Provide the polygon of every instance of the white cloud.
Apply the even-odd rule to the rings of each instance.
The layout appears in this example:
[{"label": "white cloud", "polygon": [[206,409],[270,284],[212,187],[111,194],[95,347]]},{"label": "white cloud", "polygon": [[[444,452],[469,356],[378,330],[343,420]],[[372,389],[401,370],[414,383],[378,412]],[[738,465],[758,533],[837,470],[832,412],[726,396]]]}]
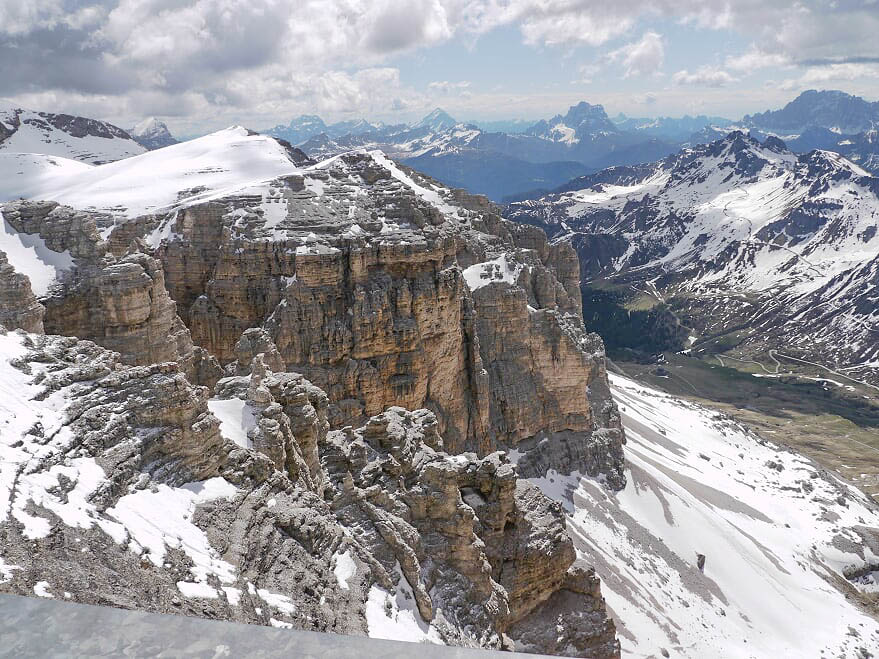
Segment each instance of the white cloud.
[{"label": "white cloud", "polygon": [[[132,121],[148,111],[165,116],[206,117],[258,123],[264,117],[282,118],[300,110],[334,113],[385,114],[429,102],[424,95],[401,83],[391,58],[466,36],[473,39],[503,25],[515,27],[524,43],[541,48],[584,46],[597,48],[593,63],[582,66],[579,82],[590,82],[607,59],[618,62],[628,79],[660,72],[668,50],[680,48],[649,28],[651,20],[675,21],[699,29],[732,31],[759,45],[726,60],[721,68],[705,68],[708,59],[695,61],[672,78],[681,89],[689,85],[720,87],[734,82],[737,76],[762,68],[803,66],[804,74],[789,84],[823,84],[822,80],[854,80],[879,58],[879,11],[866,0],[839,0],[833,4],[807,0],[617,0],[610,4],[589,0],[215,0],[0,0],[0,75],[4,93],[18,99],[54,99],[55,109],[87,108],[90,114]],[[488,90],[452,87],[457,83],[439,79],[427,94],[469,95],[488,106],[494,98]],[[648,25],[640,37],[633,30]]]},{"label": "white cloud", "polygon": [[740,55],[727,57],[725,63],[725,68],[748,73],[762,69],[774,67],[781,67],[790,65],[790,58],[786,55],[778,53],[766,53],[753,45],[749,50]]},{"label": "white cloud", "polygon": [[672,82],[678,85],[712,87],[722,87],[726,85],[737,81],[738,80],[724,70],[707,66],[703,66],[692,72],[685,70],[681,70],[672,75]]},{"label": "white cloud", "polygon": [[665,54],[665,49],[662,36],[655,32],[647,31],[639,41],[628,44],[612,52],[607,57],[612,61],[620,60],[624,67],[624,77],[642,76],[657,73],[663,65]]},{"label": "white cloud", "polygon": [[446,95],[456,93],[460,93],[466,91],[472,84],[468,81],[461,81],[457,82],[447,81],[433,81],[428,84],[428,89],[431,91]]},{"label": "white cloud", "polygon": [[879,77],[879,63],[855,63],[847,62],[808,67],[801,76],[783,81],[780,85],[782,89],[790,91],[815,87],[831,87],[840,86],[840,83],[850,83],[856,81],[863,81],[869,83],[875,88],[875,82]]},{"label": "white cloud", "polygon": [[580,75],[579,79],[572,81],[572,84],[590,84],[596,74],[600,71],[602,67],[594,63],[588,63],[580,66],[578,70]]}]

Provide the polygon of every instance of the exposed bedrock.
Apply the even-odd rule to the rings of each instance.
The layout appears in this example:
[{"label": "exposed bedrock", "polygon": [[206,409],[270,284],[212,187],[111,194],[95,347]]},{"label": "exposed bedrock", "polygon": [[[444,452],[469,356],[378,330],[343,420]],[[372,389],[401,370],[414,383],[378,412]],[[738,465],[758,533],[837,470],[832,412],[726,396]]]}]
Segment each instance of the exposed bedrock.
[{"label": "exposed bedrock", "polygon": [[[6,458],[19,477],[10,482],[8,506],[0,511],[1,557],[0,590],[25,594],[42,587],[76,601],[342,633],[377,633],[373,625],[394,624],[395,607],[408,598],[431,638],[455,645],[555,652],[602,659],[619,657],[619,648],[593,573],[578,565],[561,506],[524,481],[504,453],[449,455],[433,412],[393,407],[359,427],[327,432],[327,395],[297,373],[269,371],[263,352],[253,356],[247,374],[222,378],[210,403],[240,400],[253,414],[245,447],[224,436],[209,404],[207,388],[192,386],[175,363],[131,367],[122,364],[117,354],[76,338],[0,332],[0,340],[14,360],[0,364],[2,379],[17,382],[27,402],[7,432],[20,434]],[[42,420],[28,428],[28,415]],[[377,612],[374,601],[386,601]]]},{"label": "exposed bedrock", "polygon": [[[3,218],[16,230],[25,234],[37,234],[51,251],[70,254],[74,266],[59,276],[58,280],[41,300],[45,312],[42,322],[47,333],[90,339],[102,346],[120,353],[123,363],[133,365],[147,365],[165,362],[177,362],[193,382],[212,386],[223,375],[219,365],[207,352],[193,345],[189,331],[177,314],[177,306],[166,291],[162,263],[140,251],[142,245],[132,244],[129,251],[117,258],[108,249],[108,243],[97,233],[96,216],[47,202],[13,202],[3,206]],[[28,326],[13,322],[8,325],[34,331],[38,328],[33,322],[36,312],[32,306],[18,313],[12,310],[17,305],[26,304],[19,293],[16,304],[2,302],[0,314],[17,313]],[[5,275],[5,268],[0,284],[1,295],[12,289],[21,290],[21,274],[12,270]]]},{"label": "exposed bedrock", "polygon": [[[460,226],[405,196],[406,203],[393,208],[396,221],[411,227],[406,240],[388,238],[376,220],[360,219],[356,236],[344,211],[330,219],[310,217],[311,227],[322,232],[315,238],[264,236],[265,219],[237,198],[180,209],[161,230],[168,235],[155,254],[163,261],[166,285],[191,330],[194,343],[204,346],[224,364],[240,363],[236,346],[246,330],[261,327],[277,347],[276,359],[290,371],[300,372],[329,395],[328,419],[331,426],[358,425],[391,406],[432,410],[451,454],[469,450],[481,455],[529,441],[559,436],[559,451],[525,462],[563,471],[608,472],[611,485],[622,484],[622,432],[604,378],[604,351],[600,339],[581,328],[577,254],[567,245],[549,245],[540,229],[506,222],[474,201],[467,202],[479,211]],[[471,287],[461,271],[501,257],[517,272],[515,279]],[[288,200],[288,218],[295,214],[292,200]]]},{"label": "exposed bedrock", "polygon": [[43,333],[44,329],[43,319],[45,312],[45,307],[39,303],[32,290],[30,281],[28,277],[16,271],[8,261],[6,254],[0,249],[0,324],[8,329],[22,329],[29,332],[38,333]]},{"label": "exposed bedrock", "polygon": [[454,456],[445,453],[434,414],[426,410],[408,411],[396,407],[370,419],[364,427],[330,432],[321,460],[330,481],[325,496],[339,519],[390,573],[399,572],[414,597],[419,614],[443,634],[455,630],[475,645],[536,650],[544,647],[547,617],[592,612],[567,629],[553,626],[551,647],[585,656],[606,657],[619,656],[613,623],[607,617],[594,575],[586,579],[586,569],[574,566],[575,550],[566,532],[562,507],[544,496],[535,486],[521,480],[503,453],[493,453],[479,459],[473,453]]}]

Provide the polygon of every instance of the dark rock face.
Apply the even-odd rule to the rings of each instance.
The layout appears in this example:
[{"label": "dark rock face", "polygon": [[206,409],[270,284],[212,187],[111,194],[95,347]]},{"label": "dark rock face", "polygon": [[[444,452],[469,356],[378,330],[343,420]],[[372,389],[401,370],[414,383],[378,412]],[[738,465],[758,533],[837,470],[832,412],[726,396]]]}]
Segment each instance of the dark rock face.
[{"label": "dark rock face", "polygon": [[859,133],[870,129],[879,124],[879,102],[870,103],[861,98],[838,91],[826,91],[806,90],[780,110],[764,112],[746,116],[742,121],[746,124],[769,130],[795,132],[811,127],[835,128],[837,132],[848,133]]},{"label": "dark rock face", "polygon": [[102,121],[64,114],[39,113],[46,123],[74,137],[92,136],[106,138],[130,138],[129,134],[122,129]]}]

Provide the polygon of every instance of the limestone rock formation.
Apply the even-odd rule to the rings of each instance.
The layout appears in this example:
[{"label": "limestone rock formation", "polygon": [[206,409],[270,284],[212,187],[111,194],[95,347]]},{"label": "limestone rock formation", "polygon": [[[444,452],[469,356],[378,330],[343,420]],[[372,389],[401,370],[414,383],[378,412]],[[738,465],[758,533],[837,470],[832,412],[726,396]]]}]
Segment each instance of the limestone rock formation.
[{"label": "limestone rock formation", "polygon": [[[35,234],[43,240],[47,248],[58,253],[69,252],[75,267],[61,278],[42,301],[45,308],[44,327],[49,333],[93,340],[103,346],[120,353],[125,364],[146,365],[164,362],[178,362],[194,382],[212,385],[223,375],[219,365],[208,353],[193,346],[190,333],[176,313],[176,304],[167,293],[161,262],[139,250],[140,244],[131,245],[134,250],[118,258],[108,251],[108,243],[102,239],[97,229],[96,216],[47,202],[14,202],[3,206],[3,218],[16,230],[23,234]],[[15,285],[16,277],[11,271],[0,284],[8,288]],[[8,307],[3,303],[0,313]]]},{"label": "limestone rock formation", "polygon": [[216,386],[216,394],[212,401],[219,410],[222,401],[235,401],[241,412],[239,419],[249,417],[248,422],[241,421],[240,445],[260,451],[271,458],[276,468],[286,473],[291,480],[312,491],[322,494],[324,475],[320,469],[319,446],[324,443],[329,425],[327,421],[328,398],[324,392],[296,373],[273,372],[267,368],[265,353],[258,353],[252,359],[245,376],[234,376],[221,379]]},{"label": "limestone rock formation", "polygon": [[542,647],[530,637],[542,635],[546,616],[574,615],[583,610],[596,612],[587,625],[580,621],[569,629],[552,628],[554,649],[579,648],[587,638],[594,656],[618,656],[619,649],[596,584],[583,587],[580,568],[572,568],[575,558],[574,545],[566,534],[562,507],[546,497],[534,486],[518,479],[515,468],[501,451],[478,459],[472,452],[455,456],[445,453],[434,414],[426,410],[408,411],[394,406],[356,430],[349,427],[329,433],[322,461],[330,480],[325,496],[340,520],[373,554],[390,575],[397,574],[402,587],[411,592],[420,615],[436,627],[441,637],[453,643],[500,647]]},{"label": "limestone rock formation", "polygon": [[[127,368],[116,355],[93,344],[70,338],[9,333],[0,336],[3,348],[2,383],[17,383],[3,402],[4,471],[0,484],[8,498],[0,514],[0,588],[7,593],[34,594],[34,588],[51,596],[92,603],[345,633],[365,633],[363,583],[368,580],[368,565],[317,493],[296,485],[259,452],[243,449],[219,435],[217,419],[208,412],[206,389],[191,386],[175,364]],[[337,550],[348,551],[356,572],[342,589],[331,568]]]},{"label": "limestone rock formation", "polygon": [[[6,465],[0,479],[7,503],[0,513],[0,590],[87,602],[342,633],[367,634],[373,625],[398,624],[400,603],[411,597],[413,613],[423,620],[425,639],[475,647],[551,649],[599,658],[620,656],[595,580],[573,565],[575,555],[560,506],[519,478],[504,453],[448,455],[432,411],[392,408],[360,428],[327,432],[327,396],[297,374],[269,372],[261,352],[252,358],[249,375],[223,378],[210,402],[206,388],[191,386],[175,363],[125,367],[118,356],[86,340],[2,331],[0,379],[11,395],[0,402],[0,412],[16,411],[3,429]],[[241,446],[224,435],[223,426],[210,412],[211,403],[243,395],[258,417],[248,435],[253,446]],[[577,617],[576,624],[545,637],[548,617]]]},{"label": "limestone rock formation", "polygon": [[12,329],[22,329],[29,332],[38,333],[43,333],[44,329],[43,320],[45,309],[34,296],[29,279],[24,275],[15,271],[14,267],[9,263],[6,254],[0,249],[0,325]]},{"label": "limestone rock formation", "polygon": [[[576,253],[567,245],[550,245],[541,230],[504,221],[487,199],[450,190],[373,152],[354,152],[317,165],[237,129],[220,133],[240,148],[273,148],[266,171],[289,173],[235,190],[224,177],[203,188],[183,188],[151,205],[145,182],[123,190],[136,201],[103,200],[97,188],[86,208],[31,201],[4,205],[3,220],[48,253],[54,275],[39,295],[46,332],[82,339],[19,333],[0,334],[12,362],[0,360],[7,381],[16,383],[14,425],[1,430],[14,452],[15,478],[4,482],[10,503],[0,521],[0,581],[5,591],[70,593],[71,599],[353,634],[402,627],[407,638],[469,646],[617,657],[620,651],[593,573],[577,561],[562,509],[524,479],[560,472],[597,476],[613,489],[624,485],[621,420],[608,390],[602,339],[582,329]],[[0,312],[13,324],[39,330],[25,272],[0,267]]]},{"label": "limestone rock formation", "polygon": [[[328,419],[332,426],[356,425],[394,405],[432,410],[451,454],[469,450],[485,456],[495,450],[560,436],[551,468],[595,474],[606,470],[613,486],[622,484],[622,433],[604,380],[602,341],[582,330],[576,253],[567,245],[549,245],[541,230],[503,221],[488,200],[447,189],[376,154],[354,153],[268,183],[250,192],[182,208],[160,221],[117,223],[109,239],[120,244],[141,232],[147,234],[165,268],[166,285],[195,341],[233,370],[247,367],[250,352],[238,360],[242,332],[261,327],[278,349],[271,358],[308,378],[330,396]],[[500,279],[488,286],[484,273],[493,266]]]}]

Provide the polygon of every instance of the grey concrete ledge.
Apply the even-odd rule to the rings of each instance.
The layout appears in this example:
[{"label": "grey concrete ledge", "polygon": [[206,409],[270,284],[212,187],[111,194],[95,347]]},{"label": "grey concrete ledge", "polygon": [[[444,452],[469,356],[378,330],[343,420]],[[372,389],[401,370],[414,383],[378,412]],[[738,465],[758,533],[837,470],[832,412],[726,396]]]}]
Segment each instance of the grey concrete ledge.
[{"label": "grey concrete ledge", "polygon": [[14,595],[0,594],[0,657],[160,657],[216,659],[246,657],[274,658],[391,659],[478,659],[535,657],[539,655],[511,653],[389,641],[350,636],[284,629],[183,616],[151,613]]}]

